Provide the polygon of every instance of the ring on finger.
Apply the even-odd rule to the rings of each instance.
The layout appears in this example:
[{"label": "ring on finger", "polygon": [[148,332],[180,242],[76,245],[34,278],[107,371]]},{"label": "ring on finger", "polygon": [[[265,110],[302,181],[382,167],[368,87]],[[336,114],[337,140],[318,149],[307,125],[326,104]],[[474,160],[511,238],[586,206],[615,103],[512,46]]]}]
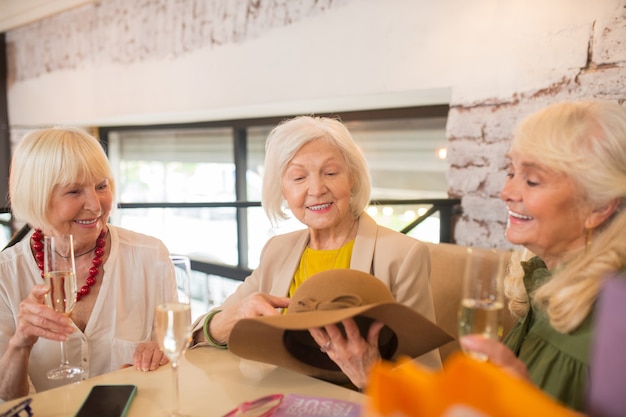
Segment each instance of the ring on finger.
[{"label": "ring on finger", "polygon": [[325,353],[330,350],[331,345],[332,341],[330,338],[324,345],[320,347],[320,351],[324,353]]}]

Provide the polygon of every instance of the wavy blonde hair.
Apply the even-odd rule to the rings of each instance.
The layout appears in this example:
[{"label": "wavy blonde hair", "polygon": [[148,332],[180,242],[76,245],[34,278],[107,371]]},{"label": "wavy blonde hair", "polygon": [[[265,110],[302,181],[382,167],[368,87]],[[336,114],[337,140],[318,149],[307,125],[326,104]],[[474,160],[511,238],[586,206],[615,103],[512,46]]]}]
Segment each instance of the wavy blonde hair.
[{"label": "wavy blonde hair", "polygon": [[[533,303],[546,312],[552,326],[564,334],[576,329],[588,315],[592,308],[603,280],[611,273],[626,268],[626,240],[623,235],[626,228],[626,119],[626,107],[607,101],[590,100],[577,102],[564,102],[553,105],[528,117],[516,128],[510,149],[521,155],[540,161],[542,165],[572,178],[578,186],[584,200],[598,209],[618,200],[617,210],[594,231],[582,255],[557,268],[550,280],[531,295]],[[509,308],[516,316],[523,316],[529,311],[529,300],[523,284],[523,272],[520,267],[511,271],[505,282],[505,291],[509,301]]]}]

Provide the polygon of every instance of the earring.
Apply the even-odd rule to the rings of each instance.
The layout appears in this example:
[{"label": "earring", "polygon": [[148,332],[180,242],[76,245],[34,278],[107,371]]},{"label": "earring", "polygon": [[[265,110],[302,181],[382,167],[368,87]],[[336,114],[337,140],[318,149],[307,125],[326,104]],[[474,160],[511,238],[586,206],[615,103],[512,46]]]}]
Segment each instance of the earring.
[{"label": "earring", "polygon": [[585,247],[585,251],[587,251],[591,244],[592,239],[592,234],[593,228],[590,228],[586,229],[586,238],[585,242],[586,246]]}]

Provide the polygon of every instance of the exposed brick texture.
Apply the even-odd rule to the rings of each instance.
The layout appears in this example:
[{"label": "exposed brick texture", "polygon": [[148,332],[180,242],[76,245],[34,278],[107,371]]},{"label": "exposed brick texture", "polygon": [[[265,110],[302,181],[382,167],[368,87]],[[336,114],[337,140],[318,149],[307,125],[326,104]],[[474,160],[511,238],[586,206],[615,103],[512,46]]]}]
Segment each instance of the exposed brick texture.
[{"label": "exposed brick texture", "polygon": [[139,0],[135,1],[119,0],[107,0],[91,5],[87,5],[9,32],[7,38],[9,61],[13,63],[10,73],[13,80],[20,81],[55,71],[81,68],[88,65],[107,63],[131,64],[147,60],[171,59],[198,49],[222,44],[242,42],[272,28],[289,25],[300,20],[340,6],[351,0]]},{"label": "exposed brick texture", "polygon": [[450,144],[448,154],[450,163],[449,180],[449,195],[461,199],[463,212],[455,227],[455,240],[460,244],[488,247],[511,247],[504,237],[506,215],[504,203],[499,199],[499,190],[505,178],[506,154],[510,137],[515,125],[525,116],[548,105],[559,101],[593,97],[626,103],[626,2],[624,2],[614,19],[603,22],[596,22],[589,40],[589,54],[586,66],[575,71],[558,82],[535,91],[520,92],[513,97],[495,98],[475,103],[455,103],[451,108],[447,125],[447,134]]}]

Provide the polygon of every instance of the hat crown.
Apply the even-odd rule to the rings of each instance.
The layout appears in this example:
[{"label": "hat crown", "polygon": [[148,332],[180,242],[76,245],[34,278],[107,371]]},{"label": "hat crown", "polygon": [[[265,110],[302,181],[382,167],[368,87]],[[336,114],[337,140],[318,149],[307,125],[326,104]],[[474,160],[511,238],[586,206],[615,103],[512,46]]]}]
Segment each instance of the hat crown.
[{"label": "hat crown", "polygon": [[331,300],[318,300],[311,298],[307,298],[299,300],[294,307],[294,312],[301,312],[319,310],[332,310],[360,306],[362,305],[362,300],[358,295],[350,294],[342,295]]},{"label": "hat crown", "polygon": [[395,302],[393,296],[384,283],[377,278],[367,273],[361,271],[348,269],[333,269],[314,274],[298,287],[294,294],[287,310],[287,314],[319,310],[332,310],[355,307],[380,303]]}]

